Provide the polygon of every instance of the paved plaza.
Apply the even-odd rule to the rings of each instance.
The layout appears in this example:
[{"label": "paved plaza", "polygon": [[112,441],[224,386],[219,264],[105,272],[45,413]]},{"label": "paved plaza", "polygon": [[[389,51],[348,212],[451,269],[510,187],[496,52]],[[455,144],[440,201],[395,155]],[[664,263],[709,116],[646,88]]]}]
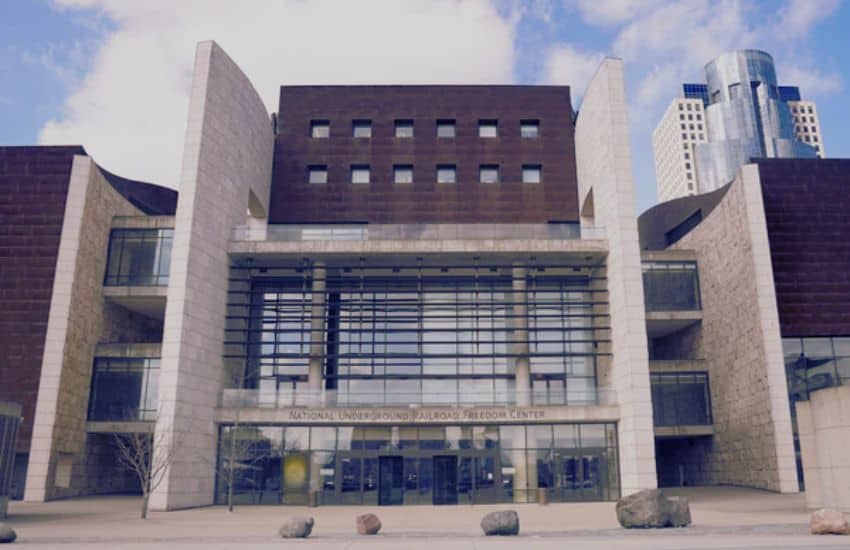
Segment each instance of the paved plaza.
[{"label": "paved plaza", "polygon": [[[529,547],[535,549],[576,548],[642,548],[665,549],[690,548],[849,548],[850,537],[819,537],[808,535],[808,518],[803,495],[782,495],[747,489],[721,487],[683,489],[669,492],[690,498],[694,525],[686,529],[648,530],[623,530],[616,521],[613,502],[513,506],[520,515],[521,533],[520,537],[483,538],[478,524],[482,515],[507,505],[478,506],[344,507],[305,508],[264,506],[238,507],[231,513],[221,506],[152,514],[148,520],[137,519],[139,500],[133,497],[94,497],[39,503],[13,502],[8,521],[18,531],[20,545],[33,548],[88,548],[94,546],[132,548],[236,548],[254,546],[306,545],[313,549],[352,550],[370,548],[452,549]],[[283,518],[292,515],[311,515],[317,521],[310,539],[285,541],[277,537],[276,531]],[[378,514],[384,524],[380,535],[372,537],[356,536],[354,516],[370,511]]]}]

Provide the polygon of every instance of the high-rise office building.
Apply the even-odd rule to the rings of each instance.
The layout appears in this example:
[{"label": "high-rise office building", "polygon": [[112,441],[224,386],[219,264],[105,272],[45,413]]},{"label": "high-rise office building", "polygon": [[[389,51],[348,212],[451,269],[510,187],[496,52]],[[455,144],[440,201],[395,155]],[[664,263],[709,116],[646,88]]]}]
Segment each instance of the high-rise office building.
[{"label": "high-rise office building", "polygon": [[[814,105],[801,100],[798,87],[778,86],[772,56],[757,50],[742,50],[721,55],[705,66],[706,83],[684,83],[681,97],[674,99],[653,134],[653,141],[659,201],[692,194],[708,192],[724,185],[733,179],[739,167],[755,158],[811,158],[822,155],[823,147]],[[690,139],[689,122],[681,119],[678,106],[688,101],[701,104],[701,117],[705,131],[705,138],[697,141]]]}]

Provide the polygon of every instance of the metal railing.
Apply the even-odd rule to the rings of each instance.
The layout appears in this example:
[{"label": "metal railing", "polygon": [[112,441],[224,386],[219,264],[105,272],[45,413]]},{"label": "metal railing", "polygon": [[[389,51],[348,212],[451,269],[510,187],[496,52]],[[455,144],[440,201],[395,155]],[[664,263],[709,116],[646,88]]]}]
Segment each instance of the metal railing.
[{"label": "metal railing", "polygon": [[520,224],[468,224],[276,224],[263,227],[249,226],[236,226],[232,237],[234,241],[271,241],[294,242],[327,241],[435,240],[439,241],[460,240],[495,240],[518,239],[561,240],[596,239],[604,239],[605,235],[602,227],[581,227],[578,223]]},{"label": "metal railing", "polygon": [[340,407],[363,407],[368,408],[391,407],[465,407],[488,406],[599,406],[617,404],[614,389],[598,388],[591,390],[534,390],[526,392],[466,392],[457,396],[445,393],[357,392],[330,390],[265,391],[254,389],[224,389],[219,403],[220,408],[264,408],[317,407],[329,408]]}]

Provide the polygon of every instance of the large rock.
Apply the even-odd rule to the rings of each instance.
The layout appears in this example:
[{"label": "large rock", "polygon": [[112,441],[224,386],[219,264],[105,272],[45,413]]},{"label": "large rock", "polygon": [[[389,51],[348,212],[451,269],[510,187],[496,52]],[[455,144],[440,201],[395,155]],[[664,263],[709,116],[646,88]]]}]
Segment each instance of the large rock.
[{"label": "large rock", "polygon": [[369,513],[367,514],[359,515],[356,519],[356,526],[358,534],[365,535],[374,535],[378,533],[382,525],[378,517],[375,514]]},{"label": "large rock", "polygon": [[672,499],[665,496],[661,490],[655,489],[647,489],[624,497],[618,501],[616,506],[617,518],[621,526],[628,528],[649,528],[682,527],[689,525],[691,521],[688,501],[683,498]]},{"label": "large rock", "polygon": [[4,523],[0,523],[0,543],[11,543],[15,541],[17,537],[16,532],[8,525]]},{"label": "large rock", "polygon": [[314,523],[314,519],[311,517],[291,517],[280,527],[278,532],[281,538],[305,538],[309,536],[312,530]]},{"label": "large rock", "polygon": [[517,535],[519,532],[519,521],[518,514],[512,510],[506,510],[487,514],[481,521],[481,526],[486,536],[498,535],[502,536]]},{"label": "large rock", "polygon": [[810,522],[811,533],[816,535],[827,534],[846,535],[850,534],[850,526],[842,513],[836,510],[824,508],[811,513]]}]

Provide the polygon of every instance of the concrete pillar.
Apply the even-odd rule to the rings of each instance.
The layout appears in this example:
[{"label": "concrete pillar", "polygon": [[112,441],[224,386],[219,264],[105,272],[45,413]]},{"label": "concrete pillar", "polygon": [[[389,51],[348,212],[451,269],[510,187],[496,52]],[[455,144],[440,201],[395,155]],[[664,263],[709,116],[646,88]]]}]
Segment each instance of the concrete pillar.
[{"label": "concrete pillar", "polygon": [[311,291],[311,311],[310,352],[308,382],[309,389],[317,398],[321,395],[325,349],[326,287],[326,268],[324,262],[315,262],[313,267]]},{"label": "concrete pillar", "polygon": [[512,269],[512,317],[510,325],[512,329],[512,352],[515,356],[515,382],[516,402],[517,406],[525,406],[530,404],[530,373],[528,333],[526,268],[516,264]]}]

